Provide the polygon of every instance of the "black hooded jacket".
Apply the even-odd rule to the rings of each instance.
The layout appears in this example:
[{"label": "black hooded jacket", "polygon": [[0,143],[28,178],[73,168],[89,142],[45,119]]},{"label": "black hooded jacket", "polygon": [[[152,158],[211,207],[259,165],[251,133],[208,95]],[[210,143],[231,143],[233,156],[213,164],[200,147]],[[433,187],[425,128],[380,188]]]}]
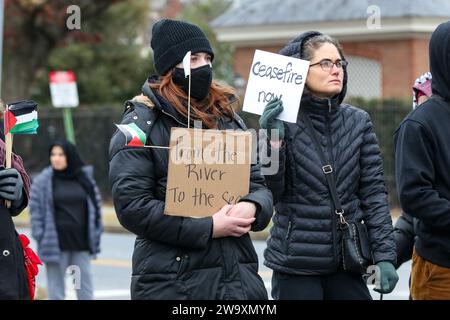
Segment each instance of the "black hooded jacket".
[{"label": "black hooded jacket", "polygon": [[[341,255],[339,221],[332,202],[319,156],[303,119],[299,116],[296,123],[285,123],[285,136],[283,145],[280,149],[280,166],[277,174],[265,177],[269,187],[273,193],[276,211],[265,255],[265,265],[275,270],[289,274],[308,275],[331,274],[342,268]],[[344,67],[344,85],[341,93],[330,99],[320,99],[307,95],[303,95],[300,107],[311,118],[313,125],[326,157],[331,160],[336,179],[337,191],[347,220],[359,221],[363,220],[367,226],[375,264],[380,261],[388,261],[395,264],[396,256],[392,224],[387,201],[387,193],[384,181],[382,161],[378,144],[369,115],[364,111],[346,104],[342,104],[346,92],[347,72]],[[284,55],[300,58],[304,43],[308,38],[321,34],[317,32],[309,32],[299,36],[279,52]]]},{"label": "black hooded jacket", "polygon": [[[137,235],[133,255],[131,291],[131,299],[268,299],[264,283],[258,273],[258,259],[249,234],[237,237],[212,238],[213,221],[211,217],[201,218],[190,218],[164,215],[164,211],[169,155],[168,150],[142,147],[125,147],[125,136],[117,130],[110,142],[110,181],[115,208],[120,222],[124,227]],[[121,123],[127,124],[133,122],[145,132],[150,145],[161,146],[168,146],[171,127],[186,127],[186,120],[163,98],[155,94],[146,82],[143,87],[143,95],[133,101],[129,100]],[[272,196],[266,185],[260,171],[260,165],[251,165],[250,193],[240,200],[254,202],[258,208],[252,230],[261,231],[267,226],[272,215]],[[246,130],[242,120],[236,114],[234,119],[220,119],[218,129]]]},{"label": "black hooded jacket", "polygon": [[397,189],[400,202],[404,211],[418,219],[417,233],[418,237],[415,245],[417,253],[426,260],[444,267],[450,268],[450,176],[449,172],[450,156],[450,21],[439,26],[432,35],[429,46],[430,67],[433,75],[432,88],[433,96],[409,114],[400,125],[395,134],[395,158]]}]

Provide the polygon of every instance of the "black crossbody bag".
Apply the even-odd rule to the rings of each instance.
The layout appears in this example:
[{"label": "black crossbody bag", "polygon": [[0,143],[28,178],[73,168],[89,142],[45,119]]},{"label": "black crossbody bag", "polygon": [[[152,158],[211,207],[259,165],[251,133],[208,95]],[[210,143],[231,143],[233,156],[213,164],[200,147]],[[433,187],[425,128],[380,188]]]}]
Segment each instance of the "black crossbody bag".
[{"label": "black crossbody bag", "polygon": [[301,110],[300,112],[311,135],[319,156],[322,166],[322,170],[325,175],[330,193],[334,206],[335,214],[339,216],[340,226],[342,233],[341,251],[342,255],[342,266],[345,271],[361,274],[366,274],[368,266],[372,264],[373,260],[372,255],[371,248],[366,225],[361,221],[347,221],[344,216],[344,211],[337,193],[335,179],[332,166],[329,161],[326,161],[326,157],[320,144],[311,120],[307,114]]}]

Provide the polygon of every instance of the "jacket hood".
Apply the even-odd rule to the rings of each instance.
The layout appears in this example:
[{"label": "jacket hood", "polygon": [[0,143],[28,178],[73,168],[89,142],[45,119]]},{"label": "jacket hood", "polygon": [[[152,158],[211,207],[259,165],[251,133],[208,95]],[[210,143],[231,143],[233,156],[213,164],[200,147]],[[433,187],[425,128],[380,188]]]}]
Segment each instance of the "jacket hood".
[{"label": "jacket hood", "polygon": [[[300,59],[304,59],[304,52],[303,48],[306,41],[311,38],[316,36],[323,35],[322,33],[315,31],[309,31],[304,33],[303,33],[298,36],[292,40],[283,48],[278,53],[282,55]],[[347,88],[347,81],[348,77],[347,73],[347,69],[348,68],[344,67],[344,73],[343,86],[341,92],[331,99],[336,100],[337,104],[341,104],[345,97]],[[345,61],[345,58],[342,52],[340,52],[341,56]]]},{"label": "jacket hood", "polygon": [[153,105],[153,107],[162,112],[169,115],[173,118],[179,123],[183,125],[187,126],[187,119],[181,116],[171,104],[163,97],[157,94],[149,85],[159,81],[159,77],[157,75],[149,76],[145,82],[142,87],[142,92],[143,96],[150,100]]},{"label": "jacket hood", "polygon": [[440,24],[432,34],[429,45],[429,51],[430,67],[433,78],[432,83],[432,93],[440,96],[446,100],[450,100],[450,21]]}]

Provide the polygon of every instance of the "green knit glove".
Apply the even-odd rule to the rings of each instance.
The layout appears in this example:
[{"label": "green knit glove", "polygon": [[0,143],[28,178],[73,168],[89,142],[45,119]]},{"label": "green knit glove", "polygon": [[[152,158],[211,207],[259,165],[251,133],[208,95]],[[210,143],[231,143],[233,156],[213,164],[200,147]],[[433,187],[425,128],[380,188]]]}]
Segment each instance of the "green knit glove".
[{"label": "green knit glove", "polygon": [[387,293],[391,293],[394,289],[397,283],[399,278],[395,269],[395,268],[392,263],[384,261],[380,262],[378,262],[377,265],[379,267],[380,273],[380,288],[375,288],[374,290],[380,293],[387,294]]},{"label": "green knit glove", "polygon": [[284,137],[285,132],[284,131],[284,123],[280,120],[275,118],[283,111],[283,105],[282,100],[278,99],[279,98],[275,98],[268,102],[268,103],[265,107],[263,112],[259,120],[260,127],[267,130],[267,135],[270,140],[271,138],[271,129],[275,129],[279,130],[279,138],[281,141]]}]

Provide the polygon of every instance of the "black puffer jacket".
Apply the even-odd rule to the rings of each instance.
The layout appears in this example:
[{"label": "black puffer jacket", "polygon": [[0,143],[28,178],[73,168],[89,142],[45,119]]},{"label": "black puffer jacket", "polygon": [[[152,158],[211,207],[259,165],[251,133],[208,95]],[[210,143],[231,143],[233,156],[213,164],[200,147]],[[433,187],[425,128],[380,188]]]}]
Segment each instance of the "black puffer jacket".
[{"label": "black puffer jacket", "polygon": [[0,300],[10,299],[17,300],[30,300],[27,281],[23,250],[11,216],[11,211],[5,207],[2,202],[0,205]]},{"label": "black puffer jacket", "polygon": [[[29,191],[28,176],[27,178],[23,172],[22,179],[24,181],[23,200],[22,205],[18,208],[7,208],[4,204],[4,199],[0,197],[0,300],[30,300],[24,257],[24,252],[17,232],[16,232],[14,223],[12,217],[21,213],[24,208],[28,205]],[[23,163],[21,158],[14,154],[17,165],[23,168]],[[0,128],[0,139],[4,140],[3,131]],[[5,149],[1,148],[2,152]],[[0,143],[3,144],[2,140]]]},{"label": "black puffer jacket", "polygon": [[[169,150],[164,149],[125,147],[124,135],[117,131],[112,138],[110,146],[110,181],[116,211],[121,224],[126,228],[137,235],[133,256],[133,271],[131,287],[131,299],[267,299],[267,293],[263,282],[258,273],[258,259],[249,235],[212,239],[212,217],[196,219],[163,215],[167,176]],[[134,101],[129,102],[121,123],[134,122],[147,133],[147,141],[152,145],[168,146],[171,127],[186,126],[185,121],[165,99],[154,94],[145,83],[143,88],[145,105]],[[259,165],[252,165],[251,171],[250,194],[241,200],[254,202],[258,208],[255,222],[252,227],[252,231],[260,231],[266,227],[272,215],[272,196],[265,184]],[[219,129],[246,129],[242,121],[237,115],[234,119],[220,121]]]},{"label": "black puffer jacket", "polygon": [[[339,219],[335,213],[325,176],[321,168],[321,162],[311,137],[302,118],[298,117],[297,123],[285,123],[285,136],[284,143],[280,150],[280,168],[276,175],[266,176],[267,182],[274,195],[276,211],[273,219],[274,223],[265,253],[265,265],[275,270],[291,274],[312,275],[331,274],[341,267]],[[317,99],[307,95],[302,98],[301,107],[311,119],[326,156],[331,161],[336,179],[337,191],[347,220],[364,221],[367,225],[375,263],[382,261],[396,262],[396,250],[393,235],[393,228],[388,206],[387,193],[384,181],[382,161],[379,148],[369,115],[362,110],[342,103],[345,95],[347,74],[345,69],[344,87],[341,93],[332,99]],[[306,37],[313,36],[318,33],[306,33],[295,40],[280,52],[291,57],[302,47]]]}]

